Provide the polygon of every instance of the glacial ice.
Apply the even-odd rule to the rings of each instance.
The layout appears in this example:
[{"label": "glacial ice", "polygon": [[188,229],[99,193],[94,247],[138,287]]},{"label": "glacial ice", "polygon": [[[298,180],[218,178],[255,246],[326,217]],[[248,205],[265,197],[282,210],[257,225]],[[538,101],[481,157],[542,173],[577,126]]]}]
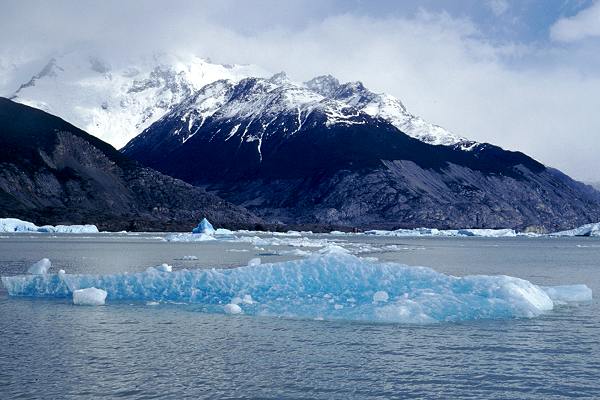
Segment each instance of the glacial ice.
[{"label": "glacial ice", "polygon": [[[374,321],[405,323],[423,323],[485,319],[499,319],[536,316],[553,309],[555,302],[583,301],[591,299],[591,290],[585,285],[543,288],[523,279],[506,276],[472,276],[456,277],[440,273],[425,267],[412,267],[395,263],[378,263],[358,258],[339,249],[332,248],[299,260],[227,269],[215,269],[179,270],[169,273],[153,271],[130,274],[100,275],[52,274],[2,277],[3,284],[11,296],[56,297],[71,297],[76,290],[93,287],[105,290],[109,301],[169,302],[202,304],[205,311],[219,313],[237,311],[236,307],[224,305],[234,304],[246,315]],[[385,292],[388,301],[375,301],[386,297],[380,292]]]},{"label": "glacial ice", "polygon": [[249,266],[253,266],[260,265],[261,263],[261,259],[259,258],[253,258],[249,260],[247,265]]},{"label": "glacial ice", "polygon": [[224,312],[227,314],[240,314],[243,312],[241,307],[237,304],[231,303],[224,305]]},{"label": "glacial ice", "polygon": [[47,274],[48,271],[51,266],[51,262],[48,258],[44,258],[31,265],[29,268],[27,272],[34,275]]},{"label": "glacial ice", "polygon": [[549,287],[542,287],[542,288],[554,302],[583,302],[592,300],[592,290],[585,285],[581,284],[575,285],[568,285]]},{"label": "glacial ice", "polygon": [[573,236],[600,237],[600,222],[596,223],[587,224],[571,230],[562,231],[550,234],[552,236]]},{"label": "glacial ice", "polygon": [[496,238],[501,237],[515,237],[521,235],[512,229],[463,229],[443,230],[432,228],[417,228],[415,229],[400,229],[392,231],[380,230],[375,230],[365,231],[365,234],[371,235],[404,237],[425,236],[436,236],[459,237],[492,237]]},{"label": "glacial ice", "polygon": [[192,230],[192,233],[197,234],[204,234],[211,235],[215,233],[215,230],[211,223],[205,218],[203,218],[200,222],[197,227]]},{"label": "glacial ice", "polygon": [[45,225],[40,227],[30,222],[14,218],[0,218],[0,232],[29,232],[52,233],[99,233],[98,228],[94,225],[59,225],[55,226],[49,225]]},{"label": "glacial ice", "polygon": [[93,287],[88,288],[73,290],[73,303],[77,305],[90,305],[94,306],[99,305],[104,305],[108,293],[104,290]]}]

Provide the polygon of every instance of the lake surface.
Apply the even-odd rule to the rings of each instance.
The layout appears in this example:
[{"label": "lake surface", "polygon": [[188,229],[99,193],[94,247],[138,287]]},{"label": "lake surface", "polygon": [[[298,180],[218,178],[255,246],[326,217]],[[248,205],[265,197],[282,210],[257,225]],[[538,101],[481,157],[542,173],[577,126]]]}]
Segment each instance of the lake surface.
[{"label": "lake surface", "polygon": [[[166,304],[152,306],[137,302],[118,302],[99,307],[73,306],[69,299],[41,299],[10,297],[0,288],[0,399],[8,398],[312,398],[333,399],[441,398],[504,399],[600,398],[600,253],[600,238],[398,238],[388,237],[309,235],[310,240],[331,240],[361,256],[407,264],[433,267],[437,271],[459,276],[479,274],[516,276],[544,286],[584,283],[592,289],[596,298],[590,302],[562,305],[536,318],[411,325],[341,321],[322,321],[205,313],[200,305]],[[112,234],[78,235],[5,234],[0,237],[0,276],[22,275],[32,263],[46,256],[68,273],[107,274],[142,271],[165,262],[178,268],[226,268],[246,265],[251,258],[260,257],[263,263],[300,258],[288,252],[299,248],[255,243],[202,242],[186,243],[164,242],[164,234]],[[197,256],[197,260],[180,260],[185,256]]]}]

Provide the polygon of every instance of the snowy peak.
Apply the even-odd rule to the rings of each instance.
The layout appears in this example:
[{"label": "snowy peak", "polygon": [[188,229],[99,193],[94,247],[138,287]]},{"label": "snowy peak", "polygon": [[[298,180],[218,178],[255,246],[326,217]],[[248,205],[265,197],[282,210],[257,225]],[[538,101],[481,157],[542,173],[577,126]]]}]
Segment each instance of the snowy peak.
[{"label": "snowy peak", "polygon": [[72,52],[53,57],[36,73],[28,80],[14,86],[20,89],[4,95],[18,102],[42,109],[56,115],[106,141],[117,147],[121,147],[136,135],[161,117],[173,106],[180,103],[207,84],[222,79],[236,81],[248,76],[267,76],[262,69],[252,66],[215,64],[205,59],[193,56],[181,56],[163,53],[137,57],[125,60],[108,60],[97,56],[76,52]]},{"label": "snowy peak", "polygon": [[[273,119],[277,113],[293,114],[298,125],[288,130],[297,132],[303,125],[308,115],[318,112],[325,116],[327,125],[361,123],[367,117],[384,119],[406,134],[429,144],[455,146],[468,150],[476,144],[409,113],[400,100],[387,94],[373,93],[359,81],[342,83],[331,75],[318,76],[304,83],[294,82],[283,72],[272,75],[255,66],[215,64],[204,58],[160,53],[123,60],[106,58],[82,52],[71,52],[56,56],[40,64],[39,70],[21,82],[8,85],[18,89],[11,93],[0,93],[18,102],[42,109],[58,116],[119,148],[155,122],[177,109],[179,114],[187,114],[195,118],[187,123],[190,128],[209,116],[228,118]],[[181,112],[181,107],[192,107],[192,103],[200,106],[198,110]],[[205,87],[217,81],[226,81],[215,86]],[[180,137],[184,141],[192,132]]]},{"label": "snowy peak", "polygon": [[[207,85],[172,110],[162,119],[183,121],[183,127],[175,130],[172,134],[178,136],[181,142],[185,142],[198,131],[209,116],[213,122],[218,121],[225,125],[234,120],[238,123],[225,140],[238,136],[243,140],[248,140],[249,125],[258,124],[259,128],[254,130],[257,140],[270,130],[269,134],[274,134],[273,122],[287,116],[291,122],[280,122],[276,129],[286,137],[313,126],[305,124],[309,117],[317,114],[322,117],[326,126],[341,124],[347,125],[369,123],[376,119],[385,120],[404,133],[429,144],[455,146],[467,151],[477,145],[409,113],[401,102],[393,96],[375,93],[369,90],[360,82],[341,83],[331,75],[320,76],[304,83],[296,83],[289,79],[285,73],[281,72],[267,78],[249,77],[238,81],[222,80]],[[317,123],[313,117],[312,124]]]}]

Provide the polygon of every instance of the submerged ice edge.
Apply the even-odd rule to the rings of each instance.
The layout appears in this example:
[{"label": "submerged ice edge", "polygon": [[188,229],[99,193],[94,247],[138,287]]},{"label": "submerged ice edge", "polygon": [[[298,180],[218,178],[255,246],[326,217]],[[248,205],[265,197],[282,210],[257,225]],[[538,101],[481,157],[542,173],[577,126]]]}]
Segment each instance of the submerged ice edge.
[{"label": "submerged ice edge", "polygon": [[474,276],[456,277],[440,273],[425,267],[414,267],[393,263],[374,263],[339,251],[328,254],[312,255],[307,259],[226,269],[181,270],[170,272],[150,268],[145,272],[129,274],[101,275],[48,274],[2,277],[2,281],[11,296],[53,297],[64,298],[72,297],[75,290],[95,287],[107,291],[107,301],[180,302],[201,304],[207,312],[306,318],[409,323],[430,323],[446,321],[463,321],[483,319],[502,319],[537,316],[553,309],[556,303],[592,300],[591,290],[585,285],[560,286],[544,288],[522,279],[506,276]]}]

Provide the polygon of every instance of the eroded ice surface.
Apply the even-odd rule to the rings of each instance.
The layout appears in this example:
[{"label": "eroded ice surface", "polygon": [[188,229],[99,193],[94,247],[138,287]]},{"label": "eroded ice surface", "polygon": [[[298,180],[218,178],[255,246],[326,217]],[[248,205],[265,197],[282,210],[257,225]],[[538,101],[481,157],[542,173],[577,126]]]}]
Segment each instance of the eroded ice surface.
[{"label": "eroded ice surface", "polygon": [[108,293],[104,290],[93,287],[88,288],[80,289],[73,291],[73,303],[77,305],[92,305],[90,306],[104,305]]},{"label": "eroded ice surface", "polygon": [[40,227],[30,222],[14,218],[0,218],[0,232],[30,232],[53,233],[99,233],[98,228],[94,225],[59,225],[55,226],[49,225],[45,225]]},{"label": "eroded ice surface", "polygon": [[522,279],[506,276],[473,276],[457,277],[446,275],[424,267],[411,267],[394,263],[378,263],[356,257],[334,247],[300,260],[227,269],[180,270],[173,272],[162,272],[154,268],[142,273],[106,275],[87,275],[55,274],[3,277],[2,281],[11,296],[24,296],[68,298],[78,289],[95,287],[106,291],[109,301],[180,302],[201,304],[204,311],[222,313],[238,312],[236,305],[242,314],[325,319],[337,319],[410,323],[424,323],[524,317],[535,317],[554,308],[554,299],[564,302],[591,299],[591,290],[584,285],[543,288]]}]

